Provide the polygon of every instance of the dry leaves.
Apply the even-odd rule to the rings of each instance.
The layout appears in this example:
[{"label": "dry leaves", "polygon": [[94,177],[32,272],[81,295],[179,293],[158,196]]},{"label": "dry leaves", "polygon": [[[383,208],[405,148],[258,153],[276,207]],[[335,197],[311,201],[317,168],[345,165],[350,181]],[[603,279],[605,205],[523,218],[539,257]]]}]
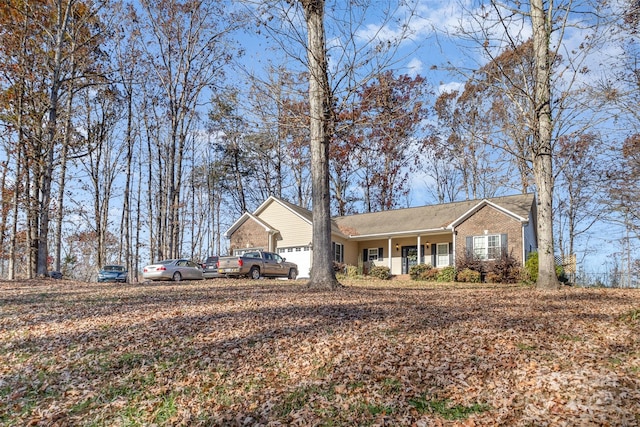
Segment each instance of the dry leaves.
[{"label": "dry leaves", "polygon": [[94,284],[47,280],[0,283],[0,425],[40,425],[355,425],[476,426],[483,425],[623,426],[640,424],[640,292],[636,290],[572,289],[543,293],[522,287],[426,286],[405,282],[360,282],[335,292],[309,291],[301,282],[212,280],[192,283],[158,283],[138,285]]}]

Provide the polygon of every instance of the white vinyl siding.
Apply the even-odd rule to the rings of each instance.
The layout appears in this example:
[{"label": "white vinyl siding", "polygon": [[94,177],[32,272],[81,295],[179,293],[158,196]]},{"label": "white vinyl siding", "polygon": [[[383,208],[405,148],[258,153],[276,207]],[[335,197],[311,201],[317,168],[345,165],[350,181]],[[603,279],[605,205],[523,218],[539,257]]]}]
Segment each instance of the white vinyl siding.
[{"label": "white vinyl siding", "polygon": [[288,247],[307,246],[312,240],[312,225],[295,213],[280,204],[276,202],[272,202],[265,210],[260,213],[258,217],[266,223],[276,228],[280,231],[279,239],[277,242],[277,247]]}]

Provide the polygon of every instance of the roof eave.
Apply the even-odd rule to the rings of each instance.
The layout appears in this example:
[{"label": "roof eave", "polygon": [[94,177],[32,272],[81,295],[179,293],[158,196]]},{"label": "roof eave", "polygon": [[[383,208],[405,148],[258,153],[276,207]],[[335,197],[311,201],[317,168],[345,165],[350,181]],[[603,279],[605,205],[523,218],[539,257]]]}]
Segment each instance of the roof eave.
[{"label": "roof eave", "polygon": [[526,224],[529,220],[518,215],[511,211],[510,211],[491,201],[486,199],[485,198],[466,212],[457,219],[452,222],[448,227],[452,229],[470,217],[482,207],[488,205],[498,210],[503,213],[512,217],[524,224]]},{"label": "roof eave", "polygon": [[360,240],[367,240],[377,238],[405,237],[428,234],[434,234],[438,232],[448,231],[451,232],[452,230],[447,227],[442,227],[438,228],[428,229],[411,230],[395,232],[376,233],[363,235],[349,235],[348,238],[355,241]]},{"label": "roof eave", "polygon": [[272,202],[276,202],[289,211],[306,222],[311,225],[312,221],[305,217],[275,196],[269,196],[269,198],[258,207],[254,212],[254,216],[260,215],[265,208]]},{"label": "roof eave", "polygon": [[271,227],[249,212],[245,212],[224,234],[225,238],[229,239],[230,237],[246,220],[251,219],[264,228],[265,232],[273,234],[278,232],[279,230],[275,229]]}]

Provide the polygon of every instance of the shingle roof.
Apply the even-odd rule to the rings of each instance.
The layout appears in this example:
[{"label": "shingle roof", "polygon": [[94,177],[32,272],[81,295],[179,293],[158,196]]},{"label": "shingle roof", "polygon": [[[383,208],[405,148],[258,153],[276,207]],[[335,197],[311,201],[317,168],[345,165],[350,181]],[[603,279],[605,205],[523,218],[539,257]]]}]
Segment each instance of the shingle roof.
[{"label": "shingle roof", "polygon": [[276,199],[280,202],[296,213],[310,222],[312,222],[312,212],[305,208],[296,205],[286,201],[282,199]]},{"label": "shingle roof", "polygon": [[[359,214],[333,218],[344,235],[357,236],[408,233],[418,231],[443,229],[447,227],[476,207],[483,203],[483,199],[401,209],[371,213]],[[533,194],[488,198],[487,201],[526,221],[530,220],[529,215],[531,211],[534,198]]]}]

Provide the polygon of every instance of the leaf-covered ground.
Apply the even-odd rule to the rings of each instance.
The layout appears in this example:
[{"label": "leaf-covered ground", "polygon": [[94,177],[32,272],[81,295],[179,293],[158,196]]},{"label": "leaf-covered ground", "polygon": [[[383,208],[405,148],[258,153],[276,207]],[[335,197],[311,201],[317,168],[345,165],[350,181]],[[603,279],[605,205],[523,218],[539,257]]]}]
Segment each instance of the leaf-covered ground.
[{"label": "leaf-covered ground", "polygon": [[399,281],[346,283],[347,287],[335,292],[309,291],[302,282],[212,280],[196,282],[123,285],[44,280],[20,282],[0,282],[0,425],[14,426],[257,425],[380,425],[631,426],[640,424],[640,290],[570,289],[544,293],[521,287],[425,285]]}]

